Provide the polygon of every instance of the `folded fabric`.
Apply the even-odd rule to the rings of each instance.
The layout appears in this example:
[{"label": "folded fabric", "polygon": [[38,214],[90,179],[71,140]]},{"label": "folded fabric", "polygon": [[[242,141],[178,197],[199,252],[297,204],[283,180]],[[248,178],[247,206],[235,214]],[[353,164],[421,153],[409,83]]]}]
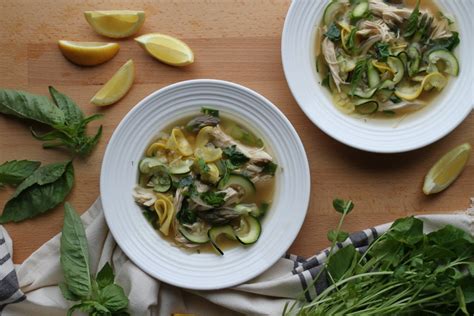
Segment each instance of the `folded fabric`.
[{"label": "folded fabric", "polygon": [[[324,262],[328,253],[327,249],[312,257],[306,259],[300,256],[288,255],[278,261],[275,265],[258,277],[234,288],[214,291],[193,291],[174,287],[156,280],[139,269],[118,247],[107,227],[99,198],[82,217],[89,243],[91,266],[94,273],[107,262],[111,262],[116,274],[116,282],[122,286],[130,301],[129,308],[130,315],[164,315],[168,316],[172,313],[194,313],[200,315],[280,315],[285,304],[306,289],[306,299],[310,299],[325,288],[324,277],[316,284],[312,281]],[[5,230],[0,225],[0,315],[64,315],[72,303],[64,299],[57,285],[63,280],[59,259],[59,247],[60,239],[59,234],[46,243],[14,270],[11,259],[12,249],[12,242]],[[436,230],[447,224],[454,225],[474,235],[474,211],[472,208],[460,214],[430,215],[418,217],[424,220],[426,232]],[[390,227],[390,223],[351,234],[349,238],[337,246],[341,248],[351,243],[362,252],[376,238]]]}]

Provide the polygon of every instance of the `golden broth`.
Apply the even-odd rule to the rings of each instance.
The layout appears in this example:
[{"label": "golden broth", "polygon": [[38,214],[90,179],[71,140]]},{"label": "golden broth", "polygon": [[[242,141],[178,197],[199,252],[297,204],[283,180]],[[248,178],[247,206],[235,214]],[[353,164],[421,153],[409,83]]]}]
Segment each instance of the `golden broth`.
[{"label": "golden broth", "polygon": [[[399,118],[415,111],[408,109],[401,109],[394,114],[388,115],[382,112],[377,112],[369,116],[375,118],[389,119],[394,118]],[[434,15],[438,14],[438,12],[442,12],[434,0],[421,0],[420,5],[420,10],[425,10],[429,12]],[[315,37],[315,54],[316,60],[322,57],[321,52],[321,42],[323,38],[322,34],[323,26],[323,21],[321,20],[317,31]],[[421,101],[427,104],[420,109],[427,107],[442,91],[432,91],[423,91],[417,99]],[[399,4],[394,5],[402,5],[407,8],[414,8],[416,4],[417,0],[404,0]],[[318,74],[320,81],[320,85],[327,73],[323,73],[319,70]],[[358,115],[356,112],[352,114]]]},{"label": "golden broth", "polygon": [[[276,185],[276,175],[269,180],[256,183],[255,185],[256,189],[256,194],[251,199],[240,201],[243,203],[255,203],[259,205],[262,203],[272,203]],[[194,148],[197,133],[188,132],[185,127],[188,122],[197,115],[191,115],[178,120],[168,125],[159,131],[170,134],[172,129],[176,127],[180,127],[186,137],[193,148]],[[239,122],[234,121],[225,115],[221,114],[220,117],[220,124],[219,124],[224,131],[230,126],[236,124],[253,133],[252,129]],[[231,240],[221,236],[218,241],[219,246],[223,251],[238,246],[244,246],[237,241]],[[210,243],[197,246],[192,248],[180,247],[182,249],[186,249],[187,251],[200,253],[203,252],[216,252]],[[180,246],[174,242],[174,231],[170,230],[170,233],[167,237],[157,230],[157,233],[166,240],[173,246]],[[275,156],[268,145],[264,141],[266,151],[273,157]],[[147,147],[158,140],[159,136],[150,142]],[[141,175],[138,171],[138,177]]]}]

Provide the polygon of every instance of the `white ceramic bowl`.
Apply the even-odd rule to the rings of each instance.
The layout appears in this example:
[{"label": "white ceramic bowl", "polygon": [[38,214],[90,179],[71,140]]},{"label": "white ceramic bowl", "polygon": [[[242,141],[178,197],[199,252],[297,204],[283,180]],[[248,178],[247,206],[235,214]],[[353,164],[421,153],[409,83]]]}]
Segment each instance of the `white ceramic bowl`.
[{"label": "white ceramic bowl", "polygon": [[[307,158],[302,144],[292,125],[272,103],[254,91],[233,83],[215,80],[192,80],[173,84],[153,93],[144,99],[128,113],[115,130],[105,152],[102,166],[100,187],[105,216],[109,227],[114,237],[121,248],[139,267],[151,275],[167,283],[190,289],[215,289],[233,286],[251,279],[270,267],[285,253],[297,235],[304,220],[308,206],[310,189],[310,178]],[[270,211],[264,218],[262,225],[262,235],[255,245],[247,247],[237,247],[227,250],[224,256],[209,253],[193,254],[172,246],[157,233],[145,219],[132,197],[132,190],[137,182],[137,166],[148,144],[161,129],[178,119],[199,113],[201,106],[208,106],[216,109],[249,127],[259,135],[270,148],[283,171],[277,172],[275,196]]]},{"label": "white ceramic bowl", "polygon": [[315,68],[315,36],[325,8],[330,0],[293,0],[286,18],[282,38],[282,59],[286,78],[293,95],[301,108],[315,125],[326,133],[337,140],[350,146],[371,152],[388,153],[402,152],[417,149],[432,143],[445,136],[460,124],[471,111],[474,101],[474,59],[472,55],[474,48],[473,24],[474,0],[441,0],[436,3],[446,12],[454,16],[458,24],[461,40],[456,52],[460,62],[460,75],[455,78],[451,77],[448,85],[436,99],[423,109],[401,119],[372,119],[348,115],[341,112],[331,103],[329,91],[320,85],[320,79]]}]

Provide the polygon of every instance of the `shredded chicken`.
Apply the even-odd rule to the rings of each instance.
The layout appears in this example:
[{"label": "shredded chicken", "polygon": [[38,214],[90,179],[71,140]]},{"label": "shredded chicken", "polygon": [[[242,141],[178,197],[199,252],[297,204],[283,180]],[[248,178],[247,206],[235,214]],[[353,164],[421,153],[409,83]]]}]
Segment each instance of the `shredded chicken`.
[{"label": "shredded chicken", "polygon": [[213,142],[217,147],[224,148],[229,147],[235,145],[238,151],[239,151],[251,160],[249,161],[259,163],[272,161],[273,159],[268,153],[261,148],[247,146],[235,140],[230,136],[225,133],[219,126],[212,129],[211,134],[214,138]]},{"label": "shredded chicken", "polygon": [[381,19],[374,19],[373,21],[365,20],[359,24],[359,31],[356,33],[364,36],[371,35],[379,35],[382,41],[388,42],[396,38],[394,33],[390,31],[390,29],[386,23]]},{"label": "shredded chicken", "polygon": [[178,188],[176,191],[173,202],[174,210],[175,208],[175,213],[177,213],[181,210],[182,204],[184,198],[183,193],[188,188]]},{"label": "shredded chicken", "polygon": [[153,206],[156,201],[156,196],[153,190],[149,189],[146,189],[138,186],[134,188],[133,196],[134,198],[137,203],[147,207]]},{"label": "shredded chicken", "polygon": [[251,177],[251,181],[255,184],[259,182],[262,182],[267,181],[273,178],[273,176],[268,174],[262,175],[258,174],[252,178]]},{"label": "shredded chicken", "polygon": [[426,105],[426,102],[420,101],[412,101],[414,102],[403,101],[398,103],[390,102],[392,101],[388,101],[386,102],[381,104],[379,110],[380,111],[389,111],[405,109],[416,110]]},{"label": "shredded chicken", "polygon": [[382,35],[378,34],[376,35],[374,35],[367,39],[361,47],[361,55],[363,56],[367,55],[367,53],[374,44],[382,40]]},{"label": "shredded chicken", "polygon": [[241,198],[242,194],[233,188],[231,187],[229,187],[224,190],[218,191],[226,194],[224,198],[225,201],[224,206],[231,205],[239,202]]},{"label": "shredded chicken", "polygon": [[434,40],[437,39],[451,37],[452,33],[449,27],[449,23],[448,19],[444,18],[440,19],[434,19],[433,22],[432,27],[432,31],[430,35],[430,39]]},{"label": "shredded chicken", "polygon": [[370,9],[373,14],[383,19],[384,22],[389,25],[401,24],[404,20],[408,18],[412,12],[412,10],[405,8],[400,8],[386,4],[381,0],[369,0]]},{"label": "shredded chicken", "polygon": [[340,76],[340,68],[337,59],[335,47],[334,43],[326,37],[322,43],[322,52],[326,62],[328,65],[333,79],[339,92],[341,92],[340,85],[347,83]]}]

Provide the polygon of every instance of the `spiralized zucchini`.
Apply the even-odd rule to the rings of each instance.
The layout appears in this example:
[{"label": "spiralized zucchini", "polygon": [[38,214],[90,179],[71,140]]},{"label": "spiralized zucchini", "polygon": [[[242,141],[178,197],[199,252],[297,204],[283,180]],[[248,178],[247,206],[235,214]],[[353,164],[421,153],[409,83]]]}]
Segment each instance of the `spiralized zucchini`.
[{"label": "spiralized zucchini", "polygon": [[183,155],[185,156],[189,156],[193,154],[193,150],[189,142],[184,135],[180,128],[173,128],[170,136],[167,143],[167,149],[171,150],[178,151]]},{"label": "spiralized zucchini", "polygon": [[162,194],[160,193],[156,193],[157,200],[154,205],[154,209],[158,216],[159,224],[160,228],[158,229],[166,236],[168,236],[170,228],[175,212],[173,204],[169,195]]},{"label": "spiralized zucchini", "polygon": [[460,71],[460,65],[455,55],[455,48],[460,43],[459,35],[455,30],[455,21],[448,19],[445,14],[421,7],[421,1],[417,0],[415,8],[384,0],[332,0],[327,4],[316,40],[317,44],[316,69],[321,77],[321,84],[329,88],[335,107],[347,114],[354,113],[369,115],[386,112],[390,107],[390,116],[397,113],[402,114],[417,110],[426,104],[431,96],[436,94],[446,86],[449,76],[457,76]]}]

